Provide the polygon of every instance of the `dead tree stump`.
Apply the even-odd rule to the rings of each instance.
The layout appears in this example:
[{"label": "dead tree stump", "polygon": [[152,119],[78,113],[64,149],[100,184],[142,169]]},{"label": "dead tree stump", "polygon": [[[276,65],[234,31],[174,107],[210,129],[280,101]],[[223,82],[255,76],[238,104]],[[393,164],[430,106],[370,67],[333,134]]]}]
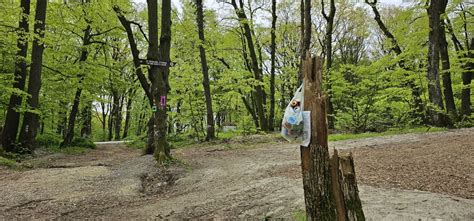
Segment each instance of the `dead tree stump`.
[{"label": "dead tree stump", "polygon": [[308,53],[303,63],[304,85],[304,111],[311,111],[311,139],[308,147],[300,147],[301,154],[303,183],[307,220],[364,220],[363,212],[358,194],[358,190],[355,175],[352,156],[340,158],[336,150],[334,156],[330,160],[328,146],[328,132],[326,110],[326,99],[322,92],[322,65],[323,61],[321,57],[313,57]]}]

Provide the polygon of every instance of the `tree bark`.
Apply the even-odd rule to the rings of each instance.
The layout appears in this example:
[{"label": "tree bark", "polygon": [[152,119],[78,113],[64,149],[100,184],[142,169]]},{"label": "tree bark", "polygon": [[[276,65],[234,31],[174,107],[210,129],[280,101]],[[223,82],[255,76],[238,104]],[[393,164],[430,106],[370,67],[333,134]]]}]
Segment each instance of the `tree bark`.
[{"label": "tree bark", "polygon": [[[78,83],[78,87],[76,90],[72,108],[69,117],[68,125],[66,131],[65,137],[63,142],[61,143],[60,147],[65,147],[70,145],[74,136],[74,130],[76,118],[79,111],[80,97],[81,97],[82,89],[81,85],[83,80],[84,80],[84,75],[80,73],[80,79]],[[83,42],[83,46],[89,45],[91,34],[91,27],[92,26],[88,25],[84,31]],[[88,53],[87,49],[83,48],[81,51],[81,55],[79,61],[80,63],[85,62],[87,58],[89,53]]]},{"label": "tree bark", "polygon": [[202,0],[196,0],[196,16],[198,31],[198,36],[200,41],[199,48],[201,64],[203,77],[203,82],[202,82],[204,90],[206,106],[207,120],[207,126],[206,141],[210,140],[215,139],[215,128],[213,111],[212,106],[212,102],[210,86],[208,68],[206,56],[206,52],[204,46],[205,42],[204,27],[204,20],[203,7]]},{"label": "tree bark", "polygon": [[88,102],[83,109],[81,115],[82,120],[81,137],[88,138],[90,138],[92,134],[92,103],[93,102],[89,101]]},{"label": "tree bark", "polygon": [[130,89],[128,95],[126,107],[126,114],[124,128],[123,134],[122,138],[126,138],[128,135],[130,125],[131,117],[131,109],[133,100],[132,98],[135,94],[135,90]]},{"label": "tree bark", "polygon": [[[47,0],[38,0],[36,6],[34,30],[35,37],[33,42],[32,51],[32,62],[30,68],[28,87],[28,93],[30,96],[27,100],[27,104],[32,111],[39,111],[39,94],[41,86],[41,80],[44,46],[43,41],[45,30],[45,25],[47,4]],[[37,113],[29,111],[25,113],[23,121],[22,129],[20,133],[19,139],[23,148],[31,152],[36,148],[36,137],[39,127],[39,114]]]},{"label": "tree bark", "polygon": [[[165,160],[170,158],[169,146],[166,139],[167,129],[167,108],[166,101],[169,88],[168,80],[169,66],[164,67],[154,66],[149,66],[149,76],[152,83],[151,86],[151,92],[156,110],[154,113],[152,136],[153,134],[153,142],[154,156],[158,163],[164,163]],[[158,29],[157,0],[147,0],[148,9],[149,39],[149,46],[147,55],[147,59],[158,61],[170,62],[171,32],[171,0],[163,0],[161,9],[161,31],[160,44],[158,47]]]},{"label": "tree bark", "polygon": [[[23,91],[24,89],[27,72],[27,66],[26,62],[28,45],[28,40],[27,38],[29,30],[29,23],[28,21],[30,13],[30,0],[21,0],[20,7],[22,8],[21,17],[19,23],[17,45],[18,50],[16,54],[15,69],[14,75],[15,81],[12,87]],[[20,108],[22,101],[22,96],[17,94],[11,94],[9,102],[5,122],[2,133],[2,145],[5,151],[10,152],[15,152],[16,150],[15,144],[18,131],[19,127],[20,117],[20,112],[16,109]]]},{"label": "tree bark", "polygon": [[463,67],[465,67],[463,71],[462,76],[463,85],[461,97],[461,114],[464,116],[468,116],[472,113],[471,106],[471,86],[472,78],[474,74],[474,53],[471,51],[474,51],[474,38],[472,38],[471,41],[469,48],[470,52],[468,52],[469,63],[468,61],[467,64]]},{"label": "tree bark", "polygon": [[122,123],[122,114],[123,100],[123,96],[119,95],[117,101],[118,99],[117,107],[114,118],[114,130],[115,134],[114,139],[115,140],[117,141],[121,139],[120,136],[121,129]]},{"label": "tree bark", "polygon": [[[244,34],[249,51],[250,54],[252,71],[254,75],[254,77],[257,81],[261,82],[263,81],[262,76],[262,70],[260,69],[256,53],[248,18],[247,17],[244,10],[244,5],[242,0],[239,0],[240,7],[237,5],[236,0],[232,0],[231,3],[233,6],[242,27],[243,26]],[[255,91],[257,95],[255,99],[256,101],[256,112],[259,119],[260,125],[260,129],[264,131],[268,131],[268,122],[265,113],[265,105],[264,103],[266,95],[261,85],[255,86]]]},{"label": "tree bark", "polygon": [[332,97],[332,90],[331,71],[333,60],[332,55],[333,51],[332,46],[332,35],[334,27],[334,19],[336,11],[335,2],[334,0],[330,0],[330,9],[327,15],[325,11],[324,0],[321,0],[322,5],[321,8],[323,16],[327,22],[326,27],[325,38],[324,42],[325,46],[326,58],[326,76],[327,88],[328,94],[327,92],[328,116],[328,125],[329,129],[335,129],[335,122],[334,109],[333,104],[331,99]]},{"label": "tree bark", "polygon": [[443,4],[446,5],[446,0],[441,0],[439,1],[431,1],[427,10],[429,18],[429,25],[430,29],[429,34],[429,41],[428,64],[428,68],[427,72],[429,97],[430,101],[438,110],[431,108],[429,110],[433,125],[438,126],[446,126],[446,120],[442,112],[445,108],[444,107],[442,96],[439,76],[440,48],[440,33],[442,26],[441,27],[440,11]]},{"label": "tree bark", "polygon": [[304,78],[304,95],[305,93],[304,108],[305,111],[311,111],[311,139],[308,147],[300,147],[301,152],[303,185],[306,209],[306,214],[307,220],[336,220],[336,208],[332,189],[328,145],[326,111],[326,99],[321,91],[322,77],[322,57],[312,58],[309,51],[303,64]]},{"label": "tree bark", "polygon": [[[442,63],[442,71],[443,91],[446,107],[448,113],[455,114],[456,110],[453,93],[452,86],[451,74],[450,69],[450,63],[448,49],[448,44],[446,38],[445,25],[442,19],[440,19],[439,41],[440,47],[440,56]],[[440,15],[445,14],[447,4],[447,0],[440,6]]]},{"label": "tree bark", "polygon": [[269,128],[270,131],[274,131],[274,125],[275,103],[275,80],[276,58],[276,21],[277,23],[276,4],[277,6],[276,0],[272,0],[272,22],[271,37],[270,54],[271,60],[270,81],[270,111],[268,120]]}]

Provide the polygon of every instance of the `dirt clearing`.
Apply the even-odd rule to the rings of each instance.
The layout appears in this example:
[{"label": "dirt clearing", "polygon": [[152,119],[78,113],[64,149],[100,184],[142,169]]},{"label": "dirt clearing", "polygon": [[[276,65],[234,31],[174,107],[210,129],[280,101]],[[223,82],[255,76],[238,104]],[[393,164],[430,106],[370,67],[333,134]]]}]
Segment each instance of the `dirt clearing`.
[{"label": "dirt clearing", "polygon": [[[48,156],[46,162],[38,159],[35,169],[24,171],[15,171],[0,169],[0,218],[49,218],[81,219],[85,218],[122,219],[138,219],[155,218],[172,219],[195,218],[262,218],[266,217],[294,219],[295,213],[304,209],[303,191],[300,176],[299,145],[272,142],[259,144],[252,148],[228,149],[224,143],[203,148],[179,149],[173,154],[188,166],[174,168],[168,173],[158,170],[151,156],[139,156],[139,152],[119,144],[100,145],[97,149],[80,156]],[[474,220],[473,180],[474,128],[427,134],[411,134],[337,142],[329,144],[340,149],[353,148],[361,197],[366,215],[369,220],[424,220],[445,219]]]}]

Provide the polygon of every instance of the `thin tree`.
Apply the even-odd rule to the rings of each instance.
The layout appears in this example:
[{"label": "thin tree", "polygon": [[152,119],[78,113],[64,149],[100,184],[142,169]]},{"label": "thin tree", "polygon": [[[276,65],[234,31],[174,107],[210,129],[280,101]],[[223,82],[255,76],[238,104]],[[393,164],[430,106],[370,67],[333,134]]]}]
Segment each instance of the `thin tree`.
[{"label": "thin tree", "polygon": [[33,61],[31,62],[28,86],[28,93],[30,96],[27,100],[27,104],[32,111],[29,111],[25,113],[21,132],[20,133],[19,140],[21,141],[22,147],[30,152],[34,150],[36,146],[36,140],[35,140],[39,127],[39,116],[38,112],[39,104],[39,97],[41,85],[41,80],[43,57],[44,45],[43,41],[45,30],[45,25],[47,6],[47,0],[38,0],[36,4],[34,31],[35,37],[33,43],[31,56]]},{"label": "thin tree", "polygon": [[321,12],[326,21],[326,26],[324,42],[325,46],[324,45],[325,50],[326,60],[326,74],[327,88],[328,92],[327,94],[328,116],[328,125],[329,129],[334,129],[335,125],[334,109],[333,104],[331,99],[332,97],[332,85],[331,81],[330,76],[333,61],[332,52],[333,54],[332,43],[332,37],[334,26],[334,18],[336,13],[335,0],[330,0],[329,7],[330,5],[329,14],[326,13],[325,8],[325,1],[321,0]]},{"label": "thin tree", "polygon": [[208,141],[215,138],[214,115],[213,116],[212,101],[210,87],[208,68],[206,56],[206,51],[204,47],[205,42],[204,27],[204,20],[203,7],[202,0],[196,0],[196,19],[198,31],[198,36],[200,41],[199,48],[200,57],[203,77],[203,82],[202,82],[204,90],[206,106],[207,116],[207,126],[206,141]]},{"label": "thin tree", "polygon": [[[18,33],[17,42],[17,49],[14,75],[15,81],[12,87],[23,91],[24,89],[27,72],[27,67],[26,60],[28,48],[28,41],[27,37],[29,29],[30,0],[22,0],[20,4],[21,10],[19,25],[17,32]],[[15,146],[16,139],[19,127],[20,114],[17,108],[20,108],[22,101],[22,96],[18,94],[11,94],[9,102],[5,122],[2,132],[2,145],[5,151],[12,152],[16,151]]]},{"label": "thin tree", "polygon": [[[262,75],[262,70],[259,64],[256,52],[252,35],[252,32],[250,28],[249,21],[245,12],[243,0],[239,0],[239,4],[238,6],[236,0],[232,0],[231,3],[235,11],[240,23],[247,45],[250,54],[251,66],[252,71],[256,80],[260,82],[264,81],[263,80]],[[266,96],[265,92],[260,84],[255,86],[255,99],[256,113],[258,117],[260,124],[260,129],[264,131],[268,131],[268,122],[265,113],[265,98]]]},{"label": "thin tree", "polygon": [[[365,0],[366,3],[371,7],[374,14],[374,19],[386,38],[391,42],[391,50],[398,56],[402,55],[402,50],[396,38],[395,37],[382,20],[379,12],[377,6],[377,0]],[[406,87],[410,88],[412,95],[413,102],[415,107],[414,116],[419,117],[424,119],[424,113],[423,115],[424,109],[423,102],[421,98],[422,93],[421,89],[409,75],[410,74],[404,74],[407,78],[405,83]],[[398,64],[403,70],[410,71],[409,66],[408,68],[404,59],[399,59]]]},{"label": "thin tree", "polygon": [[272,131],[274,130],[274,125],[275,103],[275,80],[276,58],[276,25],[277,21],[276,6],[277,5],[276,0],[272,0],[272,11],[271,9],[272,15],[271,37],[270,52],[271,61],[270,80],[270,111],[268,120],[269,126],[269,130]]}]

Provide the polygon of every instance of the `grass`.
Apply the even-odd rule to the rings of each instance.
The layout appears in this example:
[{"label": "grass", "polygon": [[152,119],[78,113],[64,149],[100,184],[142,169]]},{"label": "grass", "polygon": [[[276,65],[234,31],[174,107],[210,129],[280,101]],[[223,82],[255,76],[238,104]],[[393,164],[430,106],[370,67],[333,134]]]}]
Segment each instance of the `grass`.
[{"label": "grass", "polygon": [[21,167],[16,161],[2,157],[1,155],[0,158],[0,166],[4,166],[12,169],[16,169]]},{"label": "grass", "polygon": [[90,148],[73,146],[69,146],[69,147],[62,148],[58,147],[49,147],[45,149],[52,151],[51,152],[57,153],[61,153],[71,155],[77,155],[82,154],[90,150]]},{"label": "grass", "polygon": [[448,130],[446,128],[428,127],[417,127],[415,128],[399,128],[389,129],[388,131],[382,132],[371,132],[356,134],[350,134],[352,133],[344,134],[332,134],[328,136],[329,141],[337,141],[354,139],[358,139],[374,137],[403,134],[414,133],[436,132],[440,131],[444,131]]}]

